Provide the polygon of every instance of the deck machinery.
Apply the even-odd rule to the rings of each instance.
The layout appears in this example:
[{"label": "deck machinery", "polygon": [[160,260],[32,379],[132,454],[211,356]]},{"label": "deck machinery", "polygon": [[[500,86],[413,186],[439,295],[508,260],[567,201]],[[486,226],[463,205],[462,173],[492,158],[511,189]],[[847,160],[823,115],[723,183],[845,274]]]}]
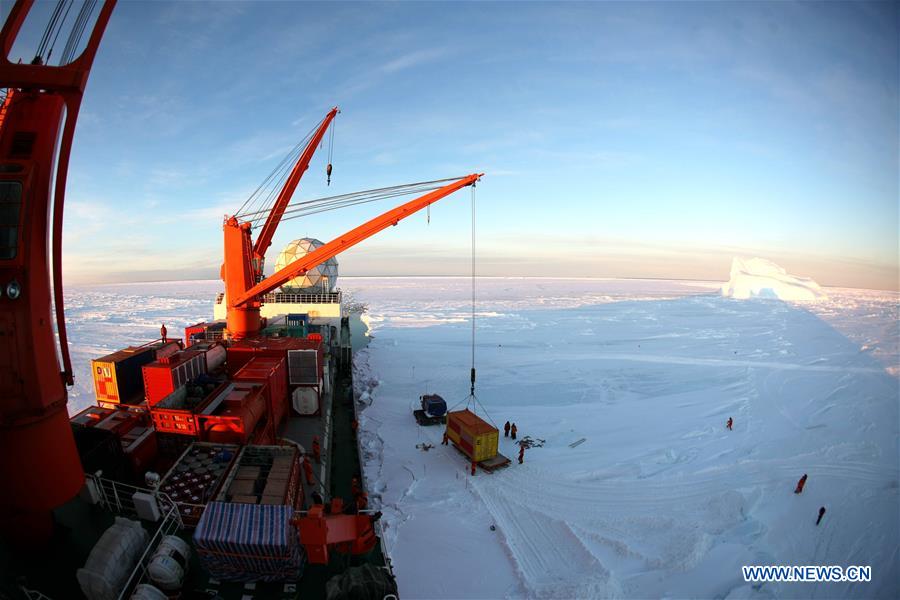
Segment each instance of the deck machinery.
[{"label": "deck machinery", "polygon": [[[336,237],[266,277],[262,267],[275,230],[338,109],[329,111],[302,150],[255,239],[252,224],[234,215],[224,220],[224,322],[205,322],[186,328],[184,339],[161,338],[99,358],[91,365],[99,403],[68,419],[66,387],[74,383],[67,342],[62,279],[62,222],[68,161],[80,104],[96,51],[116,1],[106,0],[92,20],[93,2],[86,2],[76,20],[74,49],[86,27],[90,34],[80,55],[65,51],[59,66],[40,54],[29,64],[11,62],[8,57],[34,0],[17,0],[0,32],[0,89],[7,91],[0,107],[0,482],[0,597],[194,597],[198,595],[245,598],[337,597],[355,585],[347,579],[363,569],[373,598],[396,589],[389,561],[381,549],[378,514],[366,505],[356,433],[349,352],[349,320],[343,316],[334,329],[310,322],[307,315],[284,315],[282,326],[260,315],[266,294],[430,204],[478,181],[479,173],[455,179]],[[282,532],[279,568],[273,566],[272,546],[255,556],[252,541],[262,530]],[[185,571],[175,585],[150,567],[168,564],[176,572],[173,560]],[[53,20],[45,37],[60,37]]]}]

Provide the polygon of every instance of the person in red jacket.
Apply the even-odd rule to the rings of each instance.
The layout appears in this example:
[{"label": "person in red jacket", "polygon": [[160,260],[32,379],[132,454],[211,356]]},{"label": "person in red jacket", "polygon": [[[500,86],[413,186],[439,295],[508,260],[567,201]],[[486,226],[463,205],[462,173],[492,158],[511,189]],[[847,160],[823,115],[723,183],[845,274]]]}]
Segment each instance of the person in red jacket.
[{"label": "person in red jacket", "polygon": [[509,421],[506,421],[504,425],[504,437],[509,437],[510,430],[511,426]]},{"label": "person in red jacket", "polygon": [[163,323],[161,326],[160,330],[161,338],[162,342],[165,343],[167,342],[167,329]]},{"label": "person in red jacket", "polygon": [[476,473],[476,471],[477,463],[474,461],[472,461],[471,464],[471,474],[473,477]]},{"label": "person in red jacket", "polygon": [[515,423],[514,422],[511,426],[510,431],[510,436],[512,440],[515,440],[517,435],[517,427]]},{"label": "person in red jacket", "polygon": [[321,451],[320,444],[318,436],[314,436],[312,440],[312,453],[315,460],[319,465],[321,461]]},{"label": "person in red jacket", "polygon": [[525,444],[520,444],[520,448],[518,456],[518,462],[519,464],[523,464],[525,448]]},{"label": "person in red jacket", "polygon": [[305,475],[306,483],[311,486],[314,484],[313,471],[309,458],[305,456],[302,463],[303,469]]},{"label": "person in red jacket", "polygon": [[733,420],[730,416],[726,424],[726,427],[730,430],[732,430],[733,422]]},{"label": "person in red jacket", "polygon": [[804,474],[799,480],[797,484],[794,492],[795,494],[799,494],[803,491],[807,478],[807,474]]},{"label": "person in red jacket", "polygon": [[827,509],[823,506],[819,508],[818,517],[816,523],[817,527],[820,523]]}]

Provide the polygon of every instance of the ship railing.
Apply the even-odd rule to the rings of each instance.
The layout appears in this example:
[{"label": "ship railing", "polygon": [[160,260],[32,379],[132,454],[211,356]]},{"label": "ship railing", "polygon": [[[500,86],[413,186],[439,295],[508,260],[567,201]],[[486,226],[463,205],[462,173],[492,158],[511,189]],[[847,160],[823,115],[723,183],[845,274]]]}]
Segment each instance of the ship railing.
[{"label": "ship railing", "polygon": [[[263,295],[261,301],[266,304],[340,304],[342,300],[342,291],[334,292],[310,293],[288,293],[276,292]],[[224,301],[224,293],[221,292],[216,295],[215,304],[222,304]]]},{"label": "ship railing", "polygon": [[104,478],[95,474],[85,474],[86,479],[93,482],[100,497],[100,502],[103,507],[113,513],[137,518],[137,511],[133,498],[134,494],[139,492],[153,496],[156,500],[161,514],[168,514],[173,508],[179,521],[179,528],[183,527],[177,505],[167,494],[157,491],[139,487]]},{"label": "ship railing", "polygon": [[[385,568],[392,578],[396,578],[394,573],[390,556],[385,542],[385,538],[382,520],[380,519],[373,524],[379,543],[382,556],[385,562]],[[357,443],[356,447],[358,458],[358,462],[361,471],[365,472],[365,468],[364,457],[361,448],[361,444]],[[357,405],[354,399],[353,404],[354,420],[358,423],[359,415],[357,411]],[[363,490],[368,493],[366,489],[366,481],[364,476],[361,482]]]},{"label": "ship railing", "polygon": [[172,504],[165,513],[159,526],[153,535],[126,583],[116,600],[122,600],[130,597],[138,584],[149,581],[147,574],[147,569],[153,556],[164,537],[174,534],[183,527],[177,505]]},{"label": "ship railing", "polygon": [[266,294],[261,298],[264,304],[282,303],[299,304],[340,304],[342,294],[339,290],[338,292],[308,293],[281,293],[279,292]]}]

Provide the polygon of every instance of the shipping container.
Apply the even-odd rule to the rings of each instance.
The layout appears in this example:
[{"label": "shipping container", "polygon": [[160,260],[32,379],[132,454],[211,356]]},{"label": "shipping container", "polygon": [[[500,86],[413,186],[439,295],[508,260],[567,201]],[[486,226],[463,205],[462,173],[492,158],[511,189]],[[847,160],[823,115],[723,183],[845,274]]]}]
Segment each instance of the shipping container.
[{"label": "shipping container", "polygon": [[196,415],[197,425],[202,440],[211,442],[244,444],[262,440],[270,441],[273,436],[268,426],[266,387],[263,383],[246,382],[230,382]]},{"label": "shipping container", "polygon": [[173,434],[195,436],[200,435],[195,414],[201,411],[221,392],[227,389],[227,384],[211,382],[205,385],[188,385],[180,387],[162,400],[150,407],[149,411],[154,425],[158,431]]},{"label": "shipping container", "polygon": [[224,365],[226,358],[226,350],[224,345],[220,342],[196,342],[191,347],[191,351],[204,354],[206,365],[206,372],[211,373],[215,372]]},{"label": "shipping container", "polygon": [[223,340],[226,323],[221,321],[211,322],[204,322],[189,326],[185,328],[185,333],[186,347],[190,347],[197,343],[219,341]]},{"label": "shipping container", "polygon": [[157,453],[156,434],[146,414],[124,409],[107,409],[100,407],[89,407],[78,414],[70,420],[75,428],[84,429],[93,429],[107,432],[115,437],[118,441],[128,462],[129,468],[132,475],[139,476],[151,467]]},{"label": "shipping container", "polygon": [[165,398],[181,387],[194,380],[200,375],[206,373],[206,353],[201,350],[189,349],[142,366],[145,397],[149,406],[151,407]]},{"label": "shipping container", "polygon": [[96,400],[102,407],[115,408],[120,404],[138,404],[143,401],[143,388],[142,367],[156,360],[156,349],[165,349],[169,346],[146,345],[137,347],[130,347],[91,361]]},{"label": "shipping container", "polygon": [[467,409],[447,413],[447,434],[450,441],[472,460],[479,462],[493,458],[498,454],[499,433],[497,428],[491,425]]},{"label": "shipping container", "polygon": [[227,371],[231,378],[254,356],[259,355],[286,358],[288,385],[297,385],[320,386],[324,375],[325,347],[321,341],[286,337],[282,338],[262,337],[261,338],[240,340],[230,345],[227,351]]},{"label": "shipping container", "polygon": [[288,407],[288,394],[285,359],[279,357],[255,356],[235,374],[232,381],[245,381],[262,383],[266,384],[269,413],[272,419],[276,431],[286,416]]}]

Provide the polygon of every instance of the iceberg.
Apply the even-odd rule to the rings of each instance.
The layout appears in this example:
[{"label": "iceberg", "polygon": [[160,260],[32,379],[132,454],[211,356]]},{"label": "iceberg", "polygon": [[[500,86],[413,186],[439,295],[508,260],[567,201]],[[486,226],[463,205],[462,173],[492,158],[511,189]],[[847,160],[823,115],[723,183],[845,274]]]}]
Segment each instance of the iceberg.
[{"label": "iceberg", "polygon": [[732,264],[729,281],[721,286],[722,296],[740,299],[757,298],[768,298],[792,301],[819,301],[828,297],[814,280],[789,274],[784,268],[768,260],[760,258],[747,259],[735,257]]}]

